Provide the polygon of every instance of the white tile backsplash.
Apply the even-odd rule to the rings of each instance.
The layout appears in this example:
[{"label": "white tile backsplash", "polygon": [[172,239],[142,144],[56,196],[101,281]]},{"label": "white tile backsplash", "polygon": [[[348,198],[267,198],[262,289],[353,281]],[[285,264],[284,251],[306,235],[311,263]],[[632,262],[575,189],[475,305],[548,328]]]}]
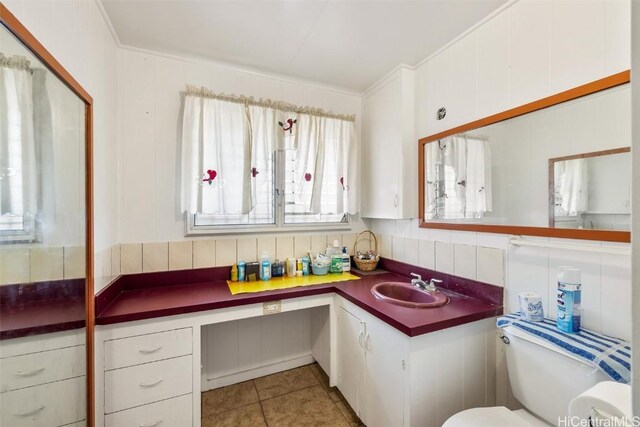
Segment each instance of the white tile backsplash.
[{"label": "white tile backsplash", "polygon": [[[73,247],[63,247],[64,259],[64,270],[63,274],[65,279],[69,279],[84,278],[86,274],[86,267],[85,250],[84,246],[77,246]],[[109,261],[111,261],[111,257],[109,257]]]},{"label": "white tile backsplash", "polygon": [[476,280],[476,246],[469,244],[461,244],[457,243],[453,244],[454,248],[454,274],[461,277]]},{"label": "white tile backsplash", "polygon": [[0,249],[0,285],[24,283],[28,283],[30,280],[30,256],[28,248],[5,248]]},{"label": "white tile backsplash", "polygon": [[208,268],[216,266],[216,246],[214,240],[193,240],[193,268]]},{"label": "white tile backsplash", "polygon": [[142,244],[138,243],[128,243],[126,244],[122,244],[120,252],[121,256],[121,273],[124,274],[142,273]]},{"label": "white tile backsplash", "polygon": [[59,247],[54,247],[50,248],[45,247],[41,248],[30,248],[30,281],[34,282],[54,280],[62,280],[64,276],[63,273],[63,248]]},{"label": "white tile backsplash", "polygon": [[427,240],[419,240],[419,266],[429,269],[434,270],[435,268],[435,242]]},{"label": "white tile backsplash", "polygon": [[168,264],[169,270],[178,270],[193,269],[193,245],[192,241],[169,242],[169,262]]},{"label": "white tile backsplash", "polygon": [[169,258],[168,253],[168,242],[155,242],[153,243],[144,243],[142,249],[143,261],[142,268],[143,272],[167,271]]},{"label": "white tile backsplash", "polygon": [[471,245],[475,246],[477,243],[477,239],[476,237],[477,233],[473,232],[461,231],[451,231],[451,243],[467,245]]},{"label": "white tile backsplash", "polygon": [[397,261],[405,262],[405,237],[392,236],[392,258]]},{"label": "white tile backsplash", "polygon": [[420,262],[419,241],[416,239],[406,238],[404,248],[404,262],[412,265],[419,266]]},{"label": "white tile backsplash", "polygon": [[476,279],[481,282],[499,286],[504,286],[505,282],[504,251],[497,248],[477,246],[477,272]]},{"label": "white tile backsplash", "polygon": [[454,247],[452,244],[439,241],[435,241],[435,247],[436,251],[435,252],[436,270],[442,272],[449,274],[454,274]]}]

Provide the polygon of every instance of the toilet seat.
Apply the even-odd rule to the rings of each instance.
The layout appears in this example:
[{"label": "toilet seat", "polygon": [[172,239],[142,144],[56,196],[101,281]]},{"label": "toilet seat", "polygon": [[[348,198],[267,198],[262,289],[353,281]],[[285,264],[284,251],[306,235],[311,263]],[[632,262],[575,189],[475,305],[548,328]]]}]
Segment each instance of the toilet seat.
[{"label": "toilet seat", "polygon": [[523,410],[512,411],[503,406],[498,407],[476,408],[469,409],[458,413],[449,418],[443,425],[443,427],[528,427],[549,426]]}]

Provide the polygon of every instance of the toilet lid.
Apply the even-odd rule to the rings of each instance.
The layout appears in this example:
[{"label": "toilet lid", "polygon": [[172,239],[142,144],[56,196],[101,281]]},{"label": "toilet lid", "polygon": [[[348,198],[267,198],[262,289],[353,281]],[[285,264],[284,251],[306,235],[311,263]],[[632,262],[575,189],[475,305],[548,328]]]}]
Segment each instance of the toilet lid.
[{"label": "toilet lid", "polygon": [[500,407],[474,408],[460,412],[449,418],[443,425],[443,427],[532,427],[532,424],[528,422],[522,417],[505,407],[501,406]]}]

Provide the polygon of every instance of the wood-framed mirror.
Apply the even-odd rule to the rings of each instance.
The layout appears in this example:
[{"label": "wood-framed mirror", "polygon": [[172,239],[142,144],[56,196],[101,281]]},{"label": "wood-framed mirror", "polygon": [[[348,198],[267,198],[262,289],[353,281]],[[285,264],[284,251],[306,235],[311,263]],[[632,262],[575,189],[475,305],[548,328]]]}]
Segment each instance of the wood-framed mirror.
[{"label": "wood-framed mirror", "polygon": [[467,124],[419,140],[419,211],[420,227],[440,229],[620,242],[630,242],[630,159],[631,127],[630,72],[627,71]]},{"label": "wood-framed mirror", "polygon": [[93,406],[93,341],[94,323],[92,129],[93,98],[4,5],[0,3],[0,363],[0,425],[94,425]]}]

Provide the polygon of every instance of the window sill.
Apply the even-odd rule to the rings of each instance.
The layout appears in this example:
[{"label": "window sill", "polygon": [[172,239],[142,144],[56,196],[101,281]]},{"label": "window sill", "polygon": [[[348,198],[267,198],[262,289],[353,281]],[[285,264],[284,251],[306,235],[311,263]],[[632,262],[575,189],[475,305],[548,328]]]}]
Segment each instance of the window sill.
[{"label": "window sill", "polygon": [[345,223],[314,223],[290,224],[281,226],[275,225],[225,225],[203,226],[195,226],[193,219],[193,215],[186,215],[185,228],[185,237],[204,236],[214,236],[256,234],[291,234],[303,232],[336,231],[350,231],[353,225],[349,222]]}]

